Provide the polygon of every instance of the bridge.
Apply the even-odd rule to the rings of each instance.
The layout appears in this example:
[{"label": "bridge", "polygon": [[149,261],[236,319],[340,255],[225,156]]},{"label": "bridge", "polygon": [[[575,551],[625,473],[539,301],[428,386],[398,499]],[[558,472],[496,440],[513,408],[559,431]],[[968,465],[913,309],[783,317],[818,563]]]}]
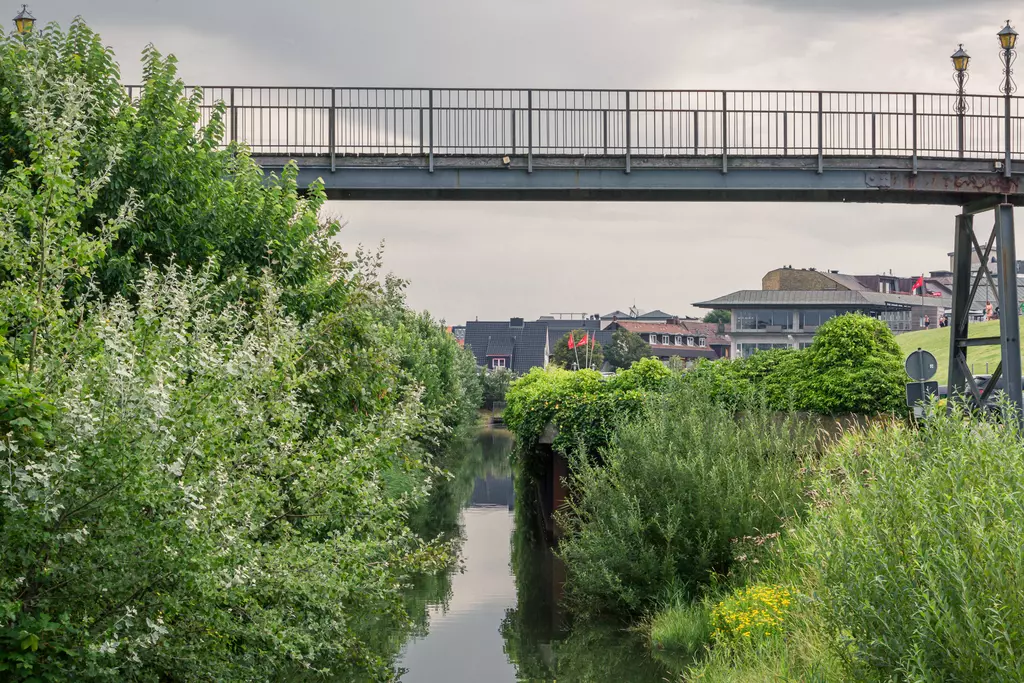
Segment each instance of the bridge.
[{"label": "bridge", "polygon": [[964,205],[978,198],[1000,195],[1012,205],[1024,201],[1019,175],[1006,172],[1008,162],[1024,160],[1024,111],[1019,97],[879,92],[353,88],[209,86],[201,88],[204,117],[222,107],[226,142],[245,142],[264,169],[278,172],[289,159],[298,163],[302,183],[322,177],[329,199],[447,200],[810,201],[917,203]]},{"label": "bridge", "polygon": [[[224,144],[244,143],[264,170],[278,173],[292,160],[298,165],[300,185],[322,179],[328,199],[419,200],[511,200],[860,202],[952,205],[962,207],[956,220],[950,350],[949,387],[980,405],[991,405],[996,380],[1003,374],[1009,396],[1020,408],[1022,393],[1013,208],[1024,203],[1024,120],[1020,97],[900,92],[395,88],[211,86],[188,89],[199,98],[204,123],[216,114],[224,121]],[[968,339],[968,308],[984,276],[999,293],[1000,336]],[[1002,360],[987,388],[977,388],[966,361],[969,346],[1000,344]],[[995,226],[984,249],[973,228],[976,214],[994,210]],[[989,266],[993,247],[999,266],[994,274]],[[140,86],[127,86],[129,97],[139,96]],[[982,263],[979,270],[972,269],[972,251]]]}]

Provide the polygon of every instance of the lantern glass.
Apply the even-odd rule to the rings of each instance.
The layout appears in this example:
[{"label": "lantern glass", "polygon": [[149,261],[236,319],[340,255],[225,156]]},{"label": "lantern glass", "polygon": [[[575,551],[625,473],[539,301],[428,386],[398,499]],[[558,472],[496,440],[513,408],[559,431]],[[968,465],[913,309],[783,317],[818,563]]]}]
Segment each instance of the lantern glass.
[{"label": "lantern glass", "polygon": [[1002,28],[998,34],[999,39],[1002,49],[1007,50],[1014,49],[1018,33],[1010,26],[1009,19],[1006,25]]},{"label": "lantern glass", "polygon": [[970,57],[963,49],[961,44],[959,48],[951,57],[954,68],[957,72],[965,72],[968,68]]},{"label": "lantern glass", "polygon": [[16,29],[19,34],[23,34],[32,30],[35,22],[35,19],[30,12],[28,12],[26,5],[23,5],[21,10],[14,18]]}]

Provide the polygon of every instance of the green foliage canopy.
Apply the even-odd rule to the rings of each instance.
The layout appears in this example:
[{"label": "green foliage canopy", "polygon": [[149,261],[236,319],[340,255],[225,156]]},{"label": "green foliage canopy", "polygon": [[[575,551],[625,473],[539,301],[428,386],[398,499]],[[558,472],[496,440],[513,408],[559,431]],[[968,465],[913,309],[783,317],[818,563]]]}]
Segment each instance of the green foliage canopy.
[{"label": "green foliage canopy", "polygon": [[577,365],[581,369],[593,369],[600,370],[603,365],[604,358],[601,344],[594,341],[587,344],[585,348],[581,346],[574,349],[568,347],[570,335],[577,342],[589,333],[582,330],[576,330],[563,336],[551,350],[554,364],[562,368],[571,369]]},{"label": "green foliage canopy", "polygon": [[635,362],[644,358],[650,357],[652,353],[650,345],[637,334],[623,328],[619,328],[612,334],[612,342],[605,351],[607,360],[612,367],[619,369],[629,368]]}]

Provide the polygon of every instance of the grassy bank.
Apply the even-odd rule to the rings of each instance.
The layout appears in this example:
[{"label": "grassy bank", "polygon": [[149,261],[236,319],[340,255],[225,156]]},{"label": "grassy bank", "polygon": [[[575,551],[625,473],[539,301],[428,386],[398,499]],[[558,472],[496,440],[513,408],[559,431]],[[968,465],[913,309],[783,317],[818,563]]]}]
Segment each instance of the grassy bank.
[{"label": "grassy bank", "polygon": [[[946,327],[902,334],[896,337],[904,358],[910,353],[920,348],[927,350],[935,356],[938,362],[938,372],[935,378],[941,385],[946,383],[948,371],[950,330]],[[1000,346],[983,346],[968,349],[968,362],[974,374],[991,374],[1000,360]],[[999,336],[999,321],[981,323],[972,323],[969,327],[969,338]]]}]

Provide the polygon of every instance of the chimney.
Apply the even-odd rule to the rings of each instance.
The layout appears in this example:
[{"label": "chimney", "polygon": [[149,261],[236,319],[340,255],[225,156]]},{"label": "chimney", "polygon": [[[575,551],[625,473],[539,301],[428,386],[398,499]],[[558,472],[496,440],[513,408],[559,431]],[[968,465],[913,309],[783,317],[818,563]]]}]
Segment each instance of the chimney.
[{"label": "chimney", "polygon": [[514,317],[510,319],[509,327],[514,328],[522,328],[524,325],[524,318],[520,317]]},{"label": "chimney", "polygon": [[718,322],[717,325],[717,334],[722,335],[725,333],[725,323],[723,322]]}]

